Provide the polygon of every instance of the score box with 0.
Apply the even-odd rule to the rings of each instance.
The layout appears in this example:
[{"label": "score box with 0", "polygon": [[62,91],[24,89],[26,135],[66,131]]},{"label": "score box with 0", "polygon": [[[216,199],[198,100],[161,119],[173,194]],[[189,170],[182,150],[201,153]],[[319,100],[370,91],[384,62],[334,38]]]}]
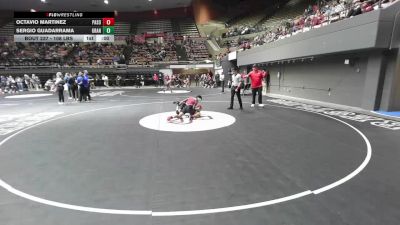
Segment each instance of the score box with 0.
[{"label": "score box with 0", "polygon": [[115,22],[114,18],[103,18],[102,20],[103,24],[101,25],[106,26],[114,26]]},{"label": "score box with 0", "polygon": [[113,26],[115,25],[115,21],[114,18],[100,18],[98,19],[92,19],[91,21],[91,25],[94,26]]},{"label": "score box with 0", "polygon": [[112,26],[104,26],[102,27],[93,27],[91,30],[91,34],[100,34],[113,35],[114,33],[114,27]]},{"label": "score box with 0", "polygon": [[114,42],[114,35],[84,35],[84,39],[83,42]]},{"label": "score box with 0", "polygon": [[112,26],[103,26],[103,34],[114,34],[114,27]]}]

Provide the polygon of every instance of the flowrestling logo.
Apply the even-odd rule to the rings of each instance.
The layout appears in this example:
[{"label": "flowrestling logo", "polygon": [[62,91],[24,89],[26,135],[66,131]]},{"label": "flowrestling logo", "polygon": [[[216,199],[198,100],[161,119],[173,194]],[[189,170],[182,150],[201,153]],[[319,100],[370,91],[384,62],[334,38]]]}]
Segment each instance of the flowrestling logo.
[{"label": "flowrestling logo", "polygon": [[400,122],[395,121],[368,115],[361,114],[353,112],[346,111],[329,108],[313,105],[295,102],[287,100],[279,99],[271,99],[266,101],[268,101],[273,103],[287,106],[296,108],[296,109],[325,114],[327,115],[340,117],[341,118],[359,122],[369,122],[371,125],[387,129],[394,130],[400,130]]}]

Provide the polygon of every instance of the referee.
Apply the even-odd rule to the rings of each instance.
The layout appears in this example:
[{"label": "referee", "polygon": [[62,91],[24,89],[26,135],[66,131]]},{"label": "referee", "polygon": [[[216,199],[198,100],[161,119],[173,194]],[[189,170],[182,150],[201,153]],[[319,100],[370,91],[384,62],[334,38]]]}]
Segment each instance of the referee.
[{"label": "referee", "polygon": [[230,107],[226,108],[229,110],[233,110],[234,98],[235,94],[237,96],[240,108],[240,110],[243,110],[242,102],[240,92],[241,88],[242,80],[241,74],[238,73],[236,69],[234,69],[232,74],[231,81],[232,79],[231,96]]}]

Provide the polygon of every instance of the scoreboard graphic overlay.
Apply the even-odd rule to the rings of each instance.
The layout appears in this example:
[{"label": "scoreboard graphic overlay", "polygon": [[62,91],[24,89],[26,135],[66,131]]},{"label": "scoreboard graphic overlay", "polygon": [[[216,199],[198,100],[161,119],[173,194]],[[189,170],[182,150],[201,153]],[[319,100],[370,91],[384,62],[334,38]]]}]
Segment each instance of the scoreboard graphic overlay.
[{"label": "scoreboard graphic overlay", "polygon": [[17,42],[114,42],[114,25],[115,23],[114,12],[14,12],[14,41]]}]

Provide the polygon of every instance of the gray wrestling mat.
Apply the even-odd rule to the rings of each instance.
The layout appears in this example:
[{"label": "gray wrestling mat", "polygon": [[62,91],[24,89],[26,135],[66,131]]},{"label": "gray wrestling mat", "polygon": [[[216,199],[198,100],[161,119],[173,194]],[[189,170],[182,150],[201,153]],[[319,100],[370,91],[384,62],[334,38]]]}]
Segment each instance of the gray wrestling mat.
[{"label": "gray wrestling mat", "polygon": [[[89,103],[75,103],[70,100],[64,105],[57,105],[57,96],[40,96],[36,98],[0,99],[0,224],[5,225],[89,225],[130,224],[151,225],[259,225],[263,224],[284,225],[374,225],[378,224],[397,225],[400,220],[398,197],[400,193],[400,152],[400,124],[377,117],[321,108],[278,99],[264,98],[265,108],[250,108],[250,96],[244,96],[244,110],[240,112],[236,101],[235,110],[228,111],[230,93],[220,94],[219,89],[192,88],[192,93],[168,95],[159,94],[157,89],[93,91],[93,101]],[[172,101],[203,94],[203,117],[189,124],[185,118],[184,122],[167,123],[166,118],[176,109]]]}]

